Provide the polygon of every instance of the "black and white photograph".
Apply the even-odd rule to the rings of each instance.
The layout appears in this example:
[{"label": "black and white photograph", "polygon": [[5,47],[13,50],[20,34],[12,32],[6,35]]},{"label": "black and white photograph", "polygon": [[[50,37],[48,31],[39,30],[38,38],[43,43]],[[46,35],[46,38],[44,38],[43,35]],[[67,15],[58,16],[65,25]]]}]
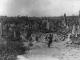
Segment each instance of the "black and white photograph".
[{"label": "black and white photograph", "polygon": [[0,60],[80,60],[80,0],[0,0]]}]

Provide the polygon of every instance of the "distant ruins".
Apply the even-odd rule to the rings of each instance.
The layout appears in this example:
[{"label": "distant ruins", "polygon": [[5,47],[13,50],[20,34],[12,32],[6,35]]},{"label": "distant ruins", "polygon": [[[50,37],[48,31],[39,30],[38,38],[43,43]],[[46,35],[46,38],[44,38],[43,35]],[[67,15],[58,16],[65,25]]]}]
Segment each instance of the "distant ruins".
[{"label": "distant ruins", "polygon": [[[16,34],[15,32],[16,32],[18,28],[20,32],[21,31],[28,31],[26,30],[30,29],[34,32],[50,33],[52,32],[53,33],[58,32],[58,30],[63,31],[63,30],[67,30],[70,31],[68,33],[74,34],[77,38],[77,34],[80,34],[80,13],[79,11],[79,16],[66,16],[66,14],[63,15],[65,16],[55,17],[34,17],[22,16],[18,17],[20,16],[16,17],[10,17],[4,16],[6,17],[2,16],[4,17],[0,17],[0,22],[1,20],[0,26],[1,30],[0,31],[0,35],[4,36],[5,35],[7,34],[5,33],[6,31],[8,36],[8,33],[12,33],[15,38]],[[60,29],[64,29],[62,30]]]}]

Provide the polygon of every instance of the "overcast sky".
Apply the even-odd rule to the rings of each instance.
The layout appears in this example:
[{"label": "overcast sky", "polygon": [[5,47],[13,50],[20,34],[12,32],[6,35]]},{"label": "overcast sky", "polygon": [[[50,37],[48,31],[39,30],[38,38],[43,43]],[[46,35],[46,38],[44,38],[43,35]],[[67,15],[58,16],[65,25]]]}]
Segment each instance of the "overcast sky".
[{"label": "overcast sky", "polygon": [[80,9],[80,0],[0,0],[0,15],[15,16],[20,15],[35,16],[59,16],[64,14],[65,13],[68,15],[78,14],[78,13]]}]

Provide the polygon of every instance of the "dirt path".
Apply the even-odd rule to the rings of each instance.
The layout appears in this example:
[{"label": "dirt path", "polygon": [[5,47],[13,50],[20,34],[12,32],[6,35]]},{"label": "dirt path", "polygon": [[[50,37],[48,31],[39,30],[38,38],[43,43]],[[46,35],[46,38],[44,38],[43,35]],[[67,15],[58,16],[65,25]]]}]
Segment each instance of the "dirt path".
[{"label": "dirt path", "polygon": [[27,59],[25,60],[29,59],[27,60],[80,60],[80,48],[76,48],[68,46],[67,48],[64,42],[61,43],[56,43],[52,45],[52,48],[47,48],[49,47],[43,48],[32,49],[30,52],[30,54],[28,58],[26,58],[26,53],[25,55],[25,59],[23,60]]},{"label": "dirt path", "polygon": [[55,48],[44,48],[40,49],[36,49],[35,51],[35,49],[29,52],[32,52],[30,53],[32,57],[33,56],[36,55],[34,56],[40,55],[49,56],[53,56],[54,55],[55,56],[60,54],[61,53],[59,49]]}]

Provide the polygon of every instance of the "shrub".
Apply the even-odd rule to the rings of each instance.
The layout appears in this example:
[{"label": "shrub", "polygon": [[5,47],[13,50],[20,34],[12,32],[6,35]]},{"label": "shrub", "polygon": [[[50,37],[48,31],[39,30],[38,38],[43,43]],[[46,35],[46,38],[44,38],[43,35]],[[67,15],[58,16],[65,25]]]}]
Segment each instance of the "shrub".
[{"label": "shrub", "polygon": [[[15,41],[9,40],[5,40],[8,42],[5,44],[1,44],[0,47],[0,60],[13,60],[11,59],[16,60],[17,55],[20,55],[25,54],[26,48],[24,47],[22,42],[20,42],[20,40]],[[27,52],[29,50],[27,47]]]}]

